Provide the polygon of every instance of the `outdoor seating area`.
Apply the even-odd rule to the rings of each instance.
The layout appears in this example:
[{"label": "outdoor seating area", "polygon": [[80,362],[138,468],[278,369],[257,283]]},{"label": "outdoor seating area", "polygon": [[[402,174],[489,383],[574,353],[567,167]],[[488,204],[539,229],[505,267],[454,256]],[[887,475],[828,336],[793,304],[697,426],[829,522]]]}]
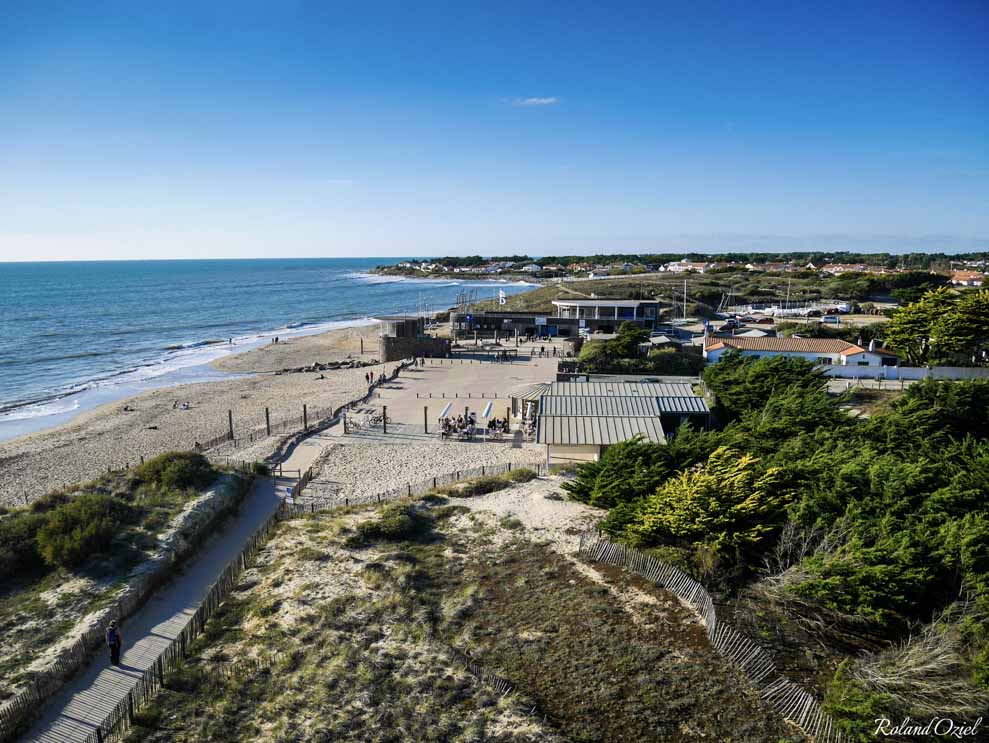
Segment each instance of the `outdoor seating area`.
[{"label": "outdoor seating area", "polygon": [[448,417],[444,417],[440,419],[440,437],[444,439],[473,440],[477,429],[477,419],[475,414],[471,413],[466,416],[459,414],[456,418]]}]

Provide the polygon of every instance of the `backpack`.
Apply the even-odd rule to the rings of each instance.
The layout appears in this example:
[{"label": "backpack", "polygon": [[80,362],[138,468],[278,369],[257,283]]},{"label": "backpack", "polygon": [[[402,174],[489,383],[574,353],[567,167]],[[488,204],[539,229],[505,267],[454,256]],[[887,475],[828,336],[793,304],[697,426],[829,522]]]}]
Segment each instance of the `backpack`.
[{"label": "backpack", "polygon": [[119,636],[117,630],[114,628],[108,628],[106,632],[106,640],[108,646],[113,646],[119,644]]}]

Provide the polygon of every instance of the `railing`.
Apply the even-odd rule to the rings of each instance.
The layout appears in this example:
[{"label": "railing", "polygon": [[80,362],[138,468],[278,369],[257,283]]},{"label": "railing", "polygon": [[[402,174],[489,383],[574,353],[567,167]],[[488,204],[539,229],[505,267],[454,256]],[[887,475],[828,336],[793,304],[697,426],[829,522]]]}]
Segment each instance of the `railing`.
[{"label": "railing", "polygon": [[[408,482],[406,486],[370,494],[347,496],[343,498],[335,497],[324,497],[315,499],[325,508],[340,506],[361,505],[369,503],[379,503],[422,494],[436,488],[479,477],[505,474],[515,469],[530,469],[540,476],[551,473],[551,468],[544,464],[510,463],[491,465],[455,471],[422,480],[415,483]],[[319,482],[318,477],[313,483],[318,486]]]},{"label": "railing", "polygon": [[[221,461],[225,458],[219,452],[209,453],[227,443],[235,450],[275,435],[291,431],[305,432],[311,429],[320,427],[336,419],[349,407],[368,400],[379,385],[393,380],[398,377],[401,371],[411,365],[411,361],[402,361],[390,374],[377,378],[364,396],[336,407],[315,408],[310,410],[305,404],[303,414],[278,421],[252,430],[240,436],[234,436],[228,431],[208,439],[196,441],[187,450],[206,454],[212,461]],[[123,471],[134,465],[143,464],[146,459],[145,455],[137,455],[135,459],[107,466],[107,473]]]},{"label": "railing", "polygon": [[786,719],[823,743],[842,743],[846,739],[835,727],[832,719],[822,711],[818,702],[812,695],[792,681],[778,674],[770,654],[726,624],[718,620],[713,600],[701,584],[681,570],[622,544],[613,543],[593,532],[581,534],[578,554],[586,559],[623,567],[672,592],[701,616],[711,645],[733,665],[739,669],[759,691],[762,698]]},{"label": "railing", "polygon": [[[27,717],[31,714],[64,683],[64,679],[83,664],[91,651],[103,642],[105,630],[104,626],[95,626],[84,633],[54,665],[51,672],[35,678],[31,686],[0,705],[0,741],[7,740],[16,734]],[[323,425],[329,420],[338,418],[345,409],[369,398],[377,385],[397,378],[402,370],[410,365],[410,360],[399,364],[390,375],[378,378],[364,397],[334,408],[318,409],[312,412],[313,426],[308,426],[300,432]],[[213,455],[209,458],[215,463],[223,463],[229,466],[256,469],[254,462]],[[301,475],[291,492],[291,496],[296,499],[313,478],[312,468]],[[229,433],[206,442],[199,442],[198,452],[230,440]],[[134,611],[138,606],[124,607],[118,603],[114,618],[120,621]],[[308,414],[276,424],[289,431],[292,424],[307,423]],[[283,503],[283,508],[294,509],[296,505]],[[131,468],[129,464],[117,471]],[[280,473],[280,465],[275,465]]]},{"label": "railing", "polygon": [[[45,670],[36,674],[31,685],[0,705],[0,740],[11,738],[27,719],[45,700],[59,689],[67,678],[85,664],[90,652],[104,643],[105,625],[99,624],[87,630]],[[126,603],[118,601],[113,605],[111,613],[103,618],[107,621],[113,620],[121,621],[142,606],[148,594],[132,594]],[[245,472],[256,471],[255,462],[242,462],[243,466],[238,468]]]},{"label": "railing", "polygon": [[[278,521],[339,506],[340,502],[312,503],[291,503],[285,500],[279,507],[251,536],[240,553],[226,568],[210,589],[202,603],[179,634],[160,655],[102,722],[86,739],[86,743],[108,743],[123,736],[131,725],[135,712],[148,703],[157,691],[164,686],[166,675],[185,658],[192,643],[201,633],[206,623],[234,588],[240,575],[249,568]],[[508,682],[486,671],[465,656],[460,655],[466,670],[480,680],[493,686],[503,693],[511,691],[512,687]],[[498,474],[511,471],[513,464],[462,470],[455,473],[460,479],[468,479],[486,474]],[[300,495],[305,487],[297,487],[304,482],[308,484],[312,476],[311,468],[293,489]],[[448,475],[422,482],[443,484],[450,482]],[[371,502],[376,499],[383,500],[387,493],[369,496],[361,502]],[[535,465],[530,468],[539,471],[547,471],[546,465]],[[407,492],[414,490],[410,484]]]}]

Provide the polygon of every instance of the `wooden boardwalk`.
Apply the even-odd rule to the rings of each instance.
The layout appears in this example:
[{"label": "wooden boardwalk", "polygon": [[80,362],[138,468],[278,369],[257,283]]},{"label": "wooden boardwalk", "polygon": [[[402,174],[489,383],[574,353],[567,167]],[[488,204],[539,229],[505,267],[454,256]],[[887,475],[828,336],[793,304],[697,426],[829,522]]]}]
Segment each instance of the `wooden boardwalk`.
[{"label": "wooden boardwalk", "polygon": [[239,554],[250,535],[274,512],[279,500],[276,487],[283,491],[288,481],[259,480],[237,514],[222,531],[206,542],[195,560],[169,583],[158,590],[145,606],[123,624],[124,647],[119,668],[109,666],[108,652],[98,656],[45,705],[40,718],[25,736],[24,740],[58,743],[84,742],[131,689],[144,671],[153,664],[164,650],[179,634],[225,566]]}]

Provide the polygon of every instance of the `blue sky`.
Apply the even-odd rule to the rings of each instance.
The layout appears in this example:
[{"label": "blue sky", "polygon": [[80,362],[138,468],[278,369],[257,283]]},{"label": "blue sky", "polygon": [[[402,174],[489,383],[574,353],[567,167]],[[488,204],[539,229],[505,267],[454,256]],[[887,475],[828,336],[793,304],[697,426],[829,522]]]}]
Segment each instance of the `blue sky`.
[{"label": "blue sky", "polygon": [[935,2],[539,3],[277,2],[0,2],[0,259],[412,255],[527,252],[531,254],[724,248],[989,249],[989,2]]}]

